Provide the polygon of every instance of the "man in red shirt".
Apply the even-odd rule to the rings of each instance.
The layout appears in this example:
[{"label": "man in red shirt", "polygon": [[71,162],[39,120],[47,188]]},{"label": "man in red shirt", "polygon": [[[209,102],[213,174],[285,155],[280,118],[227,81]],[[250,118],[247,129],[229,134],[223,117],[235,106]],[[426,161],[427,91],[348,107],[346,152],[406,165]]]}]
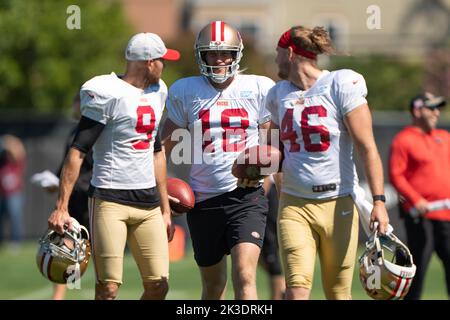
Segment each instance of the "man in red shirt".
[{"label": "man in red shirt", "polygon": [[445,130],[435,129],[440,115],[440,108],[445,106],[447,101],[442,97],[437,97],[429,93],[424,93],[413,98],[410,104],[410,110],[412,117],[412,125],[405,128],[396,136],[391,146],[390,163],[390,174],[391,182],[404,200],[401,206],[401,216],[404,218],[409,247],[417,267],[416,275],[411,287],[405,299],[420,299],[426,271],[433,252],[435,251],[444,264],[448,295],[450,299],[450,155],[450,133]]}]

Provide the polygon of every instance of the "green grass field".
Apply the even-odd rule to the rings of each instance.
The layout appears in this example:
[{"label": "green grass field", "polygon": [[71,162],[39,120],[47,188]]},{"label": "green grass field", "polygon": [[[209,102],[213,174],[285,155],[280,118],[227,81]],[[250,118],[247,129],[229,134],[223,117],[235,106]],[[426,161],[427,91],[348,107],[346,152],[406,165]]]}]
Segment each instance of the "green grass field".
[{"label": "green grass field", "polygon": [[[28,242],[16,250],[5,248],[0,249],[0,299],[38,300],[50,299],[52,292],[52,284],[40,274],[35,263],[35,256],[37,249],[37,242]],[[201,287],[199,274],[191,252],[181,261],[171,263],[170,278],[170,290],[167,298],[179,300],[199,299]],[[447,299],[443,269],[441,263],[434,255],[427,274],[423,299]],[[120,290],[118,299],[138,299],[142,292],[140,278],[137,268],[131,255],[126,255],[124,266],[124,282]],[[91,264],[81,281],[81,290],[68,290],[66,299],[93,299],[94,293],[94,273]],[[268,279],[263,269],[258,269],[258,290],[260,299],[269,299]],[[312,299],[325,299],[321,288],[320,271],[317,262],[314,285],[312,293]],[[368,299],[358,279],[357,268],[355,268],[355,274],[353,284],[353,299]],[[232,290],[230,281],[228,285],[227,299],[233,299]]]}]

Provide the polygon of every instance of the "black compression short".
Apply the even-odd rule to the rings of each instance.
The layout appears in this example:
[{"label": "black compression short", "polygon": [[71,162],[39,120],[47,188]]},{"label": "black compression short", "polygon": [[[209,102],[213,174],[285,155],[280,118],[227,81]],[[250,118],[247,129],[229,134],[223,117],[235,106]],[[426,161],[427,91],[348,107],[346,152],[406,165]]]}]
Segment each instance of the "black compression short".
[{"label": "black compression short", "polygon": [[187,213],[187,219],[190,231],[194,252],[195,259],[198,265],[202,267],[211,266],[220,262],[224,255],[230,254],[231,249],[237,244],[243,242],[249,242],[254,243],[261,248],[263,243],[268,207],[267,199],[264,195],[264,190],[261,187],[257,188],[237,188],[234,190],[201,202],[197,203],[193,209]]}]

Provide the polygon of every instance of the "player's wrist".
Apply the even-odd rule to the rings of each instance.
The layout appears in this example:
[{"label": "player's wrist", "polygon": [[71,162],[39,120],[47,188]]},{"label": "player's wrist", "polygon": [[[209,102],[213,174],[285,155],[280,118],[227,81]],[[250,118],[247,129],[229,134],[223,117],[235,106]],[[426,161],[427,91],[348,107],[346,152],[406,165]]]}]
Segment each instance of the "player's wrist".
[{"label": "player's wrist", "polygon": [[386,199],[385,195],[380,194],[378,195],[373,195],[373,201],[374,205],[377,204],[382,204],[384,205],[386,201]]},{"label": "player's wrist", "polygon": [[62,200],[57,200],[55,207],[55,210],[62,211],[63,211],[67,212],[68,210],[68,201],[63,200],[61,199]]},{"label": "player's wrist", "polygon": [[383,207],[385,206],[386,198],[384,195],[380,194],[381,195],[374,195],[372,198],[374,207]]},{"label": "player's wrist", "polygon": [[171,211],[172,211],[170,208],[170,207],[162,209],[161,210],[162,215],[171,215]]}]

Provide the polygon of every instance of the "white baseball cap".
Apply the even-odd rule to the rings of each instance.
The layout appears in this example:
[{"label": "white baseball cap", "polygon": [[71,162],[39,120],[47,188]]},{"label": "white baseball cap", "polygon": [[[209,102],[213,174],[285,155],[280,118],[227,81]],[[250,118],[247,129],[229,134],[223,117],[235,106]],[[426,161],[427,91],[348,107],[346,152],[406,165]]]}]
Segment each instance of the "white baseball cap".
[{"label": "white baseball cap", "polygon": [[180,54],[178,51],[171,49],[167,49],[164,43],[160,37],[156,34],[152,33],[140,33],[133,36],[129,41],[125,52],[125,56],[126,60],[133,61],[144,61],[157,59],[162,58],[166,60],[177,60],[180,58]]}]

